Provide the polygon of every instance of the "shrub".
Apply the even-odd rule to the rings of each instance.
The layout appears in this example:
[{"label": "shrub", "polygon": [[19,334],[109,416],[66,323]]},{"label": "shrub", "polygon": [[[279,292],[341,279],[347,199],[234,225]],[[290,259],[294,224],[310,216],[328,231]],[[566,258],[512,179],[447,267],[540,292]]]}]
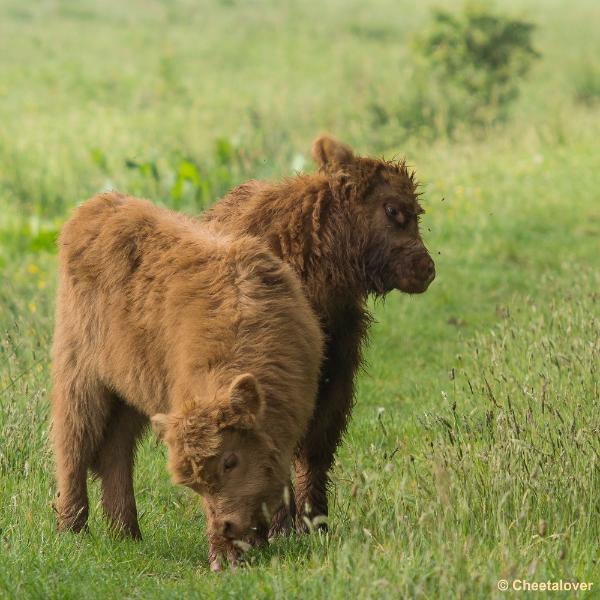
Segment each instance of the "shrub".
[{"label": "shrub", "polygon": [[506,117],[509,105],[518,96],[519,84],[538,54],[533,48],[531,40],[534,26],[530,23],[493,13],[487,6],[478,4],[466,4],[461,13],[453,14],[443,10],[436,10],[430,25],[414,39],[413,49],[416,66],[411,79],[410,91],[400,115],[400,120],[408,129],[427,128],[433,133],[451,135],[459,125],[484,125]]}]

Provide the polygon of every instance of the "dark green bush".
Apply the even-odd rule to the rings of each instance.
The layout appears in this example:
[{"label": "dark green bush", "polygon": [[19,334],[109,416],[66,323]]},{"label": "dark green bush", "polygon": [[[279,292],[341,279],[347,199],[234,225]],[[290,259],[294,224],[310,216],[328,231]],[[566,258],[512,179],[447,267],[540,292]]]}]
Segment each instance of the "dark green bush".
[{"label": "dark green bush", "polygon": [[533,48],[531,39],[534,26],[530,23],[492,12],[486,5],[468,3],[460,13],[455,14],[442,10],[435,10],[431,24],[415,38],[413,48],[415,67],[399,118],[406,129],[427,129],[432,133],[450,135],[461,126],[481,126],[505,118],[510,104],[518,95],[520,83],[538,54]]}]

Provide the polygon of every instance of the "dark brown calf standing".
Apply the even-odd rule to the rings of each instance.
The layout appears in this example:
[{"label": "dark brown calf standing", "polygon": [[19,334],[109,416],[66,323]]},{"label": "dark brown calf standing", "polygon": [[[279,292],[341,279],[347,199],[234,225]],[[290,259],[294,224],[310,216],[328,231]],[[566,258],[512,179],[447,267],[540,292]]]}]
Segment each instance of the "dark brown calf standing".
[{"label": "dark brown calf standing", "polygon": [[[313,515],[327,515],[327,497],[328,473],[353,406],[355,374],[361,363],[361,350],[371,318],[366,307],[368,294],[383,295],[395,288],[408,293],[423,293],[435,277],[434,264],[419,235],[418,216],[423,212],[417,201],[416,182],[404,163],[355,156],[350,148],[328,137],[320,137],[313,144],[313,156],[320,168],[318,173],[290,178],[278,183],[250,181],[233,190],[202,217],[214,230],[239,235],[256,235],[267,241],[274,252],[292,266],[302,280],[306,294],[321,321],[326,340],[326,347],[315,414],[295,459],[297,527],[304,528],[306,506]],[[279,513],[273,523],[272,534],[286,527],[287,514]]]},{"label": "dark brown calf standing", "polygon": [[169,449],[169,467],[174,480],[203,494],[207,516],[211,566],[219,568],[219,555],[237,556],[232,540],[244,537],[253,528],[266,531],[263,515],[280,508],[294,452],[313,413],[322,353],[322,332],[295,273],[257,238],[210,232],[191,219],[157,208],[148,202],[113,193],[98,196],[82,205],[65,225],[60,238],[60,276],[53,355],[52,419],[59,491],[57,506],[60,529],[81,530],[89,516],[86,480],[89,468],[102,480],[102,506],[115,528],[136,537],[140,537],[132,479],[135,444],[149,418]]}]

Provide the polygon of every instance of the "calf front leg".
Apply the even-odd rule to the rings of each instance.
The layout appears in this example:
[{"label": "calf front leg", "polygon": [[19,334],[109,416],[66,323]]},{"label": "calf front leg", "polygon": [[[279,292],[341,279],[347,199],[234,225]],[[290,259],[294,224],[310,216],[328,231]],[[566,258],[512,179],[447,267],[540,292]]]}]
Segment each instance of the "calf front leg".
[{"label": "calf front leg", "polygon": [[[353,385],[354,369],[350,369],[337,371],[335,376],[331,375],[325,379],[318,399],[317,408],[306,435],[299,448],[294,462],[295,480],[296,530],[300,532],[308,531],[315,517],[328,517],[328,506],[327,493],[329,485],[329,473],[334,461],[335,453],[344,433],[351,413],[353,402]],[[319,528],[326,528],[326,523],[319,523]]]},{"label": "calf front leg", "polygon": [[282,535],[286,535],[291,532],[295,525],[296,509],[294,491],[291,480],[289,480],[286,486],[287,490],[284,494],[280,508],[275,513],[272,518],[270,528],[268,534],[269,539]]},{"label": "calf front leg", "polygon": [[[298,449],[294,466],[296,479],[295,483],[296,527],[297,531],[307,531],[315,517],[328,517],[327,491],[329,484],[329,472],[333,464],[336,450],[346,429],[352,410],[354,399],[354,377],[361,363],[361,350],[371,318],[361,303],[347,307],[331,318],[325,329],[326,337],[328,341],[324,361],[322,366],[319,390],[314,414],[305,436]],[[326,524],[320,523],[319,528],[326,528]]]},{"label": "calf front leg", "polygon": [[94,472],[100,477],[102,485],[102,503],[104,511],[114,531],[137,539],[141,538],[133,485],[133,476],[134,458],[137,442],[148,421],[147,417],[132,407],[126,404],[120,399],[116,399],[113,411],[107,426],[104,438],[97,452],[93,467]]}]

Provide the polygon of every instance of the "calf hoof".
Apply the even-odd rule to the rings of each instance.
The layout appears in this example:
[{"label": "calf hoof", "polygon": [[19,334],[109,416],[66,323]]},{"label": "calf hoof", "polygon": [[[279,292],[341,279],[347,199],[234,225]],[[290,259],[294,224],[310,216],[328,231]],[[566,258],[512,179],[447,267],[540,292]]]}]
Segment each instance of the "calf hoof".
[{"label": "calf hoof", "polygon": [[277,523],[272,525],[269,531],[268,539],[271,540],[281,537],[289,536],[294,529],[289,522],[283,523]]},{"label": "calf hoof", "polygon": [[273,517],[268,534],[268,539],[270,540],[278,537],[290,535],[294,528],[294,519],[288,508],[283,507],[277,511]]},{"label": "calf hoof", "polygon": [[87,525],[87,521],[88,515],[87,510],[81,509],[74,514],[70,513],[59,513],[57,521],[57,529],[59,532],[70,531],[76,533],[88,530]]},{"label": "calf hoof", "polygon": [[303,534],[311,533],[317,531],[327,532],[328,530],[327,515],[318,515],[312,518],[304,515],[296,519],[295,528],[296,533]]},{"label": "calf hoof", "polygon": [[138,523],[130,524],[116,524],[112,523],[114,524],[110,524],[110,528],[111,534],[116,537],[123,538],[130,538],[137,541],[142,539],[142,535]]},{"label": "calf hoof", "polygon": [[127,530],[127,536],[137,541],[141,540],[142,539],[142,535],[139,527],[136,523],[135,527],[132,527]]}]

